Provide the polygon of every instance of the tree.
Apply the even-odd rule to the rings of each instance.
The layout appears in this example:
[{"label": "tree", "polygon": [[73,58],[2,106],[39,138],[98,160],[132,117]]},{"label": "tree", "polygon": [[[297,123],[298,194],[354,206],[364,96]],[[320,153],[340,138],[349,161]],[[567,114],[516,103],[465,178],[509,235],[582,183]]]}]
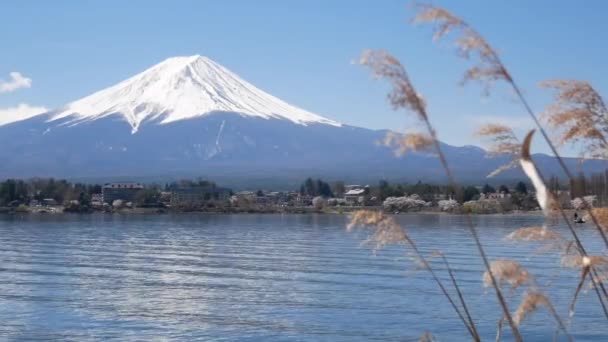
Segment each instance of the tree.
[{"label": "tree", "polygon": [[345,185],[343,181],[337,181],[333,183],[331,187],[331,190],[334,195],[338,197],[342,197],[345,192]]},{"label": "tree", "polygon": [[312,178],[310,178],[310,177],[306,179],[303,185],[304,190],[304,194],[314,196],[316,191],[315,190],[315,184]]},{"label": "tree", "polygon": [[9,179],[4,182],[0,184],[0,202],[6,205],[12,202],[25,203],[28,199],[28,189],[27,184],[21,180],[17,181],[18,180]]},{"label": "tree", "polygon": [[487,194],[491,193],[495,193],[496,192],[495,188],[486,183],[483,187],[482,189],[482,193]]},{"label": "tree", "polygon": [[150,205],[154,205],[158,204],[160,198],[160,194],[156,189],[146,188],[148,189],[143,189],[137,192],[135,196],[135,203],[140,206]]},{"label": "tree", "polygon": [[525,183],[520,181],[520,182],[517,183],[515,187],[515,192],[518,193],[522,194],[526,194],[528,193],[526,184]]},{"label": "tree", "polygon": [[197,184],[198,182],[197,186],[205,188],[216,188],[216,184],[214,182],[201,179],[202,178],[199,178]]},{"label": "tree", "polygon": [[102,186],[98,184],[93,184],[95,185],[90,185],[89,188],[88,192],[90,195],[94,194],[98,194],[102,192]]},{"label": "tree", "polygon": [[90,206],[91,200],[91,195],[86,192],[80,192],[79,196],[78,197],[78,202],[79,202],[81,206]]},{"label": "tree", "polygon": [[396,197],[400,197],[405,196],[405,191],[402,185],[397,185],[397,186],[394,190],[392,194],[392,196]]},{"label": "tree", "polygon": [[476,187],[472,186],[468,186],[463,189],[463,201],[466,202],[474,199],[479,196],[480,192],[479,191]]},{"label": "tree", "polygon": [[500,185],[499,190],[500,193],[504,193],[506,194],[510,193],[510,190],[504,185]]},{"label": "tree", "polygon": [[300,188],[300,192],[307,195],[311,196],[315,196],[332,197],[332,191],[330,185],[320,179],[313,180],[313,179],[309,177],[304,182]]},{"label": "tree", "polygon": [[325,197],[332,197],[332,193],[330,185],[328,183],[324,182],[320,179],[317,180],[318,195]]},{"label": "tree", "polygon": [[0,185],[0,201],[5,205],[13,201],[14,201],[16,189],[16,184],[14,180],[10,179],[8,179]]},{"label": "tree", "polygon": [[393,196],[394,191],[393,189],[386,180],[380,180],[378,187],[378,198],[383,201],[388,197]]}]

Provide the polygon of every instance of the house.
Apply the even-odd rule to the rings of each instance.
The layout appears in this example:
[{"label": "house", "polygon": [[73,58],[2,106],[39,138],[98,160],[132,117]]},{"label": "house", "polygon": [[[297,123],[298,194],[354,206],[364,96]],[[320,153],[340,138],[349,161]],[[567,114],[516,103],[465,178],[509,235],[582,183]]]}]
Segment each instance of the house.
[{"label": "house", "polygon": [[58,205],[57,201],[53,198],[46,198],[42,200],[43,207],[44,206],[56,206]]},{"label": "house", "polygon": [[345,192],[348,192],[350,190],[363,189],[369,186],[363,186],[355,184],[350,184],[352,185],[346,185],[344,186]]},{"label": "house", "polygon": [[287,204],[288,200],[288,196],[285,192],[273,191],[271,192],[266,192],[265,195],[268,199],[268,203],[275,205],[283,205]]},{"label": "house", "polygon": [[271,199],[268,195],[268,194],[262,191],[258,191],[257,193],[256,191],[256,195],[254,200],[256,204],[265,205],[266,205],[270,204],[271,200]]},{"label": "house", "polygon": [[249,191],[239,191],[229,198],[232,205],[241,206],[248,206],[256,203],[257,198],[257,194],[255,192]]},{"label": "house", "polygon": [[444,200],[451,200],[453,199],[451,195],[443,194],[433,194],[433,200],[437,202],[437,201]]},{"label": "house", "polygon": [[346,206],[347,204],[346,200],[342,198],[330,198],[329,200],[328,198],[327,204],[330,206]]},{"label": "house", "polygon": [[480,199],[489,199],[493,200],[506,199],[511,198],[511,194],[509,193],[504,192],[500,191],[502,192],[486,193],[488,194],[481,193],[480,195]]},{"label": "house", "polygon": [[299,192],[295,198],[295,205],[299,207],[310,206],[312,206],[312,202],[313,198],[312,196],[305,194],[301,194]]},{"label": "house", "polygon": [[135,199],[135,195],[140,191],[144,189],[143,185],[136,183],[127,182],[123,183],[108,183],[102,186],[102,202],[105,203],[112,204],[116,200],[123,200],[123,202],[133,202]]},{"label": "house", "polygon": [[345,202],[349,205],[359,205],[364,204],[365,198],[369,191],[369,186],[351,185],[347,185],[345,188],[344,198]]},{"label": "house", "polygon": [[170,191],[161,191],[160,194],[159,200],[162,204],[166,205],[170,205],[171,204],[172,192]]},{"label": "house", "polygon": [[91,194],[91,205],[94,207],[99,207],[103,206],[103,197],[101,193]]},{"label": "house", "polygon": [[345,202],[349,205],[358,205],[363,203],[365,199],[366,189],[352,189],[345,192],[344,197]]},{"label": "house", "polygon": [[227,188],[204,186],[193,186],[189,187],[179,187],[172,189],[170,201],[171,205],[178,205],[189,204],[200,205],[209,201],[226,201],[230,198],[231,190]]}]

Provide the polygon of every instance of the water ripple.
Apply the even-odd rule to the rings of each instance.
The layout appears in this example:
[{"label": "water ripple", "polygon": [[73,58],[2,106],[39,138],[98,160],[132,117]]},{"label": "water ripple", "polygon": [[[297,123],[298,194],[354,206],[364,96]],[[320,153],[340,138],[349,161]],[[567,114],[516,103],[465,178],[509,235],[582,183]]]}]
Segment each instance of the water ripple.
[{"label": "water ripple", "polygon": [[[445,340],[466,340],[466,333],[433,283],[406,248],[395,246],[376,252],[361,246],[362,235],[345,232],[346,217],[327,215],[280,215],[78,216],[0,217],[0,340],[55,340],[76,341],[105,339],[126,340],[302,340],[318,341],[389,340],[415,341],[425,330],[430,330]],[[462,217],[443,215],[406,215],[398,217],[426,255],[440,249],[447,255],[484,337],[493,339],[495,324],[500,314],[493,292],[483,289],[481,281],[483,268]],[[517,227],[539,224],[541,217],[526,216],[487,216],[474,218],[489,256],[516,259],[526,266],[541,284],[551,284],[548,292],[561,313],[565,313],[579,275],[560,268],[558,256],[552,253],[535,254],[535,247],[507,242],[502,238]],[[608,330],[591,292],[581,297],[571,329],[580,340],[605,340]],[[528,340],[551,340],[555,327],[548,314],[539,312],[521,327]],[[593,230],[584,227],[582,233],[590,250],[600,251],[601,247]],[[450,282],[443,263],[431,258],[441,280]],[[512,308],[519,300],[519,293],[508,293]]]}]

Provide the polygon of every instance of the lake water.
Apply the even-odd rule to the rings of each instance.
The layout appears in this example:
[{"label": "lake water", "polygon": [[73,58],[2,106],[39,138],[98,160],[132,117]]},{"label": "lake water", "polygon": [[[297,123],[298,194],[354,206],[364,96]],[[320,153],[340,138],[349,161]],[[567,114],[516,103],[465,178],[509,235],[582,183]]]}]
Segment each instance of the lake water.
[{"label": "lake water", "polygon": [[[390,247],[375,254],[360,244],[364,236],[345,232],[346,217],[338,215],[182,215],[137,216],[99,215],[83,216],[0,216],[0,340],[161,340],[320,341],[387,340],[416,341],[426,329],[443,341],[469,340],[467,333],[425,270],[417,269],[410,255],[401,247]],[[438,249],[447,253],[483,338],[493,341],[500,313],[494,293],[482,287],[482,265],[462,217],[446,215],[401,215],[399,219],[426,254]],[[534,254],[537,245],[507,243],[503,237],[517,227],[541,224],[541,216],[524,215],[520,216],[482,216],[474,218],[490,259],[500,257],[519,260],[532,273],[554,302],[563,319],[568,321],[567,306],[573,295],[579,275],[576,271],[559,267],[559,257],[553,253]],[[608,326],[592,289],[582,294],[569,328],[577,340],[608,341]],[[557,325],[542,308],[522,324],[521,329],[526,341],[550,341]],[[590,226],[580,228],[588,249],[601,251],[595,231]],[[512,312],[519,303],[521,291],[506,291]],[[447,284],[449,280],[440,263],[435,266]],[[504,330],[504,340],[511,340],[507,326]]]}]

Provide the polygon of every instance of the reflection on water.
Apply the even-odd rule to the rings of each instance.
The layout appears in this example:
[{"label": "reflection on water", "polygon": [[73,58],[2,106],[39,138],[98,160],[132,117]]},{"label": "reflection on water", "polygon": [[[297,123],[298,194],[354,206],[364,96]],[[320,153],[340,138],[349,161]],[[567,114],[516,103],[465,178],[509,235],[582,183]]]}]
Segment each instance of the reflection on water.
[{"label": "reflection on water", "polygon": [[[216,340],[415,340],[427,329],[446,341],[467,339],[466,332],[424,271],[417,269],[410,255],[402,249],[392,247],[375,254],[359,245],[363,237],[345,232],[345,217],[334,215],[282,215],[67,216],[0,217],[0,339],[88,340],[95,339],[145,340],[154,338]],[[462,217],[442,215],[405,215],[399,217],[425,253],[440,249],[448,254],[484,339],[493,339],[500,312],[492,290],[484,290],[481,281],[482,267]],[[476,218],[482,239],[491,258],[502,257],[516,259],[526,266],[542,286],[550,285],[548,293],[564,317],[576,286],[578,274],[559,267],[559,259],[552,253],[535,254],[535,247],[505,242],[502,238],[515,228],[539,224],[543,218],[529,216],[485,216]],[[603,341],[608,339],[608,327],[592,291],[582,295],[570,329],[578,339]],[[527,340],[551,340],[556,326],[545,311],[539,311],[523,324],[522,331]],[[590,249],[599,251],[601,247],[592,228],[587,226],[582,232]],[[520,298],[520,291],[508,294],[513,311]]]}]

